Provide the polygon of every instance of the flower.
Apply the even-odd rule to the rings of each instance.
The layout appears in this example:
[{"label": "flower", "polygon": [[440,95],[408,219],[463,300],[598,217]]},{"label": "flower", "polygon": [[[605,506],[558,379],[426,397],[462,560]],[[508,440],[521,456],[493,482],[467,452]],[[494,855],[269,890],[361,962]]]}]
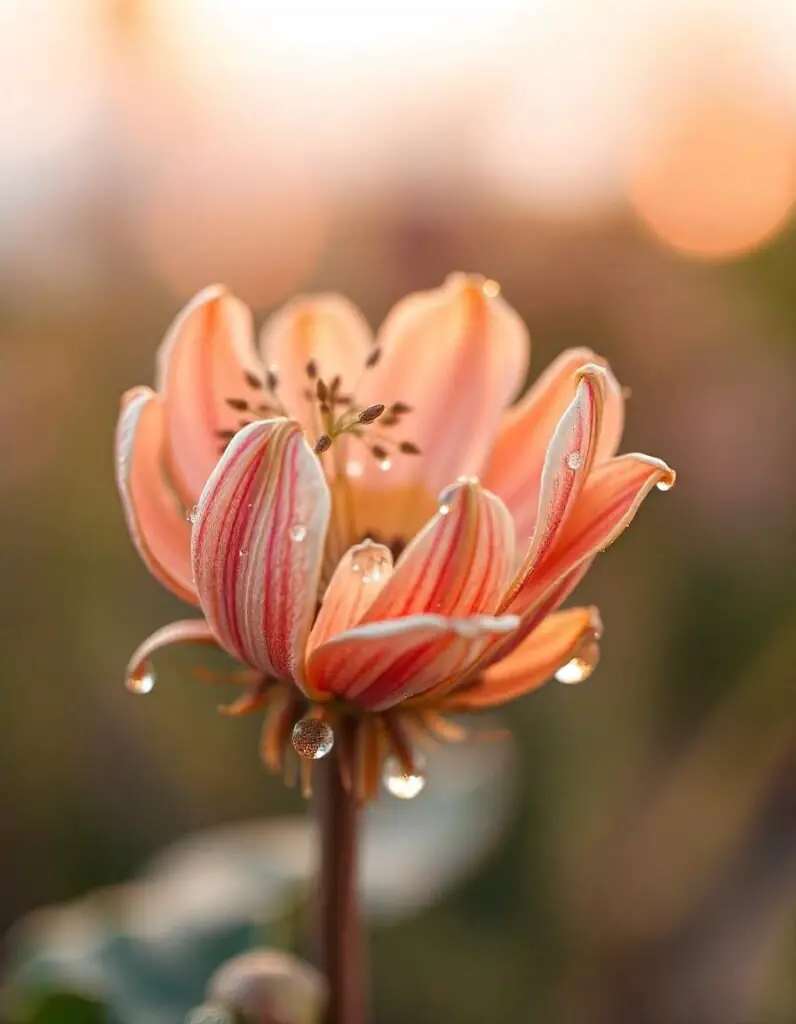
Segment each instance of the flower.
[{"label": "flower", "polygon": [[151,679],[150,657],[168,643],[215,643],[244,665],[245,694],[224,710],[236,714],[266,708],[261,755],[272,769],[282,769],[292,734],[304,770],[336,740],[343,782],[364,799],[374,794],[385,759],[408,776],[419,772],[414,746],[422,737],[458,738],[462,730],[448,715],[499,705],[533,690],[558,673],[563,682],[584,679],[597,661],[601,621],[595,607],[558,610],[595,559],[627,526],[650,489],[671,487],[676,475],[664,462],[638,453],[615,457],[623,426],[624,395],[605,362],[588,349],[572,349],[559,356],[518,403],[506,409],[526,378],[530,346],[525,326],[491,280],[454,274],[440,288],[406,297],[393,308],[374,340],[362,315],[347,300],[331,294],[297,299],[269,319],[255,348],[250,312],[220,286],[202,291],[179,316],[159,350],[156,389],[138,387],[124,395],[117,434],[117,478],[130,532],[147,567],[164,585],[205,615],[163,627],[141,645],[128,665],[128,685]]}]

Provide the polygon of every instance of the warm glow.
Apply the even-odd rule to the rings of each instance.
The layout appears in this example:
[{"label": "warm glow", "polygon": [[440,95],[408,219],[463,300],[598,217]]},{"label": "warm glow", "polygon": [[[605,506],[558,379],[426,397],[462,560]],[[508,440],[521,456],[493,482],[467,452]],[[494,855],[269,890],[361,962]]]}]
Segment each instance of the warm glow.
[{"label": "warm glow", "polygon": [[772,236],[785,222],[796,198],[796,132],[792,123],[773,109],[749,96],[695,98],[671,120],[665,137],[642,152],[630,187],[636,212],[648,228],[664,242],[684,254],[709,259],[729,258],[752,250]]}]

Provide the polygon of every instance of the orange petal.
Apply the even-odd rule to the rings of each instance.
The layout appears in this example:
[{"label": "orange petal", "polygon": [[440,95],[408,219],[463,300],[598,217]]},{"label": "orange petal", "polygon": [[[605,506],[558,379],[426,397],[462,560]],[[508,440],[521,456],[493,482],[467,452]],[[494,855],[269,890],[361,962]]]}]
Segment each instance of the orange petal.
[{"label": "orange petal", "polygon": [[578,371],[579,382],[573,400],[563,414],[549,443],[542,472],[537,517],[533,536],[521,567],[499,607],[504,610],[552,548],[576,503],[593,463],[596,441],[599,434],[604,388],[605,371],[593,364],[587,364]]},{"label": "orange petal", "polygon": [[329,518],[330,498],[321,468],[295,420],[260,420],[238,432],[209,479],[197,505],[193,533],[193,569],[201,605],[220,643],[234,656],[268,674],[303,681],[303,654],[316,604],[324,540]]},{"label": "orange petal", "polygon": [[254,408],[264,400],[264,393],[251,382],[262,379],[262,371],[254,350],[251,314],[244,304],[220,286],[213,286],[199,293],[176,318],[158,352],[157,390],[165,397],[170,470],[186,504],[190,506],[196,501],[217,461],[223,442],[219,432],[237,429],[241,418],[248,418],[246,411],[235,411],[228,403],[228,399],[244,402]]},{"label": "orange petal", "polygon": [[400,558],[392,575],[368,609],[362,622],[372,622],[426,613],[462,617],[493,612],[511,574],[514,558],[514,530],[510,515],[500,500],[482,488],[476,479],[462,480],[442,493],[438,512],[410,544]]},{"label": "orange petal", "polygon": [[357,624],[393,572],[392,554],[388,548],[370,541],[366,541],[349,549],[338,564],[325,594],[308,642],[308,653],[321,644]]},{"label": "orange petal", "polygon": [[591,607],[570,609],[549,616],[509,655],[501,661],[491,666],[475,684],[459,692],[453,692],[445,706],[471,710],[498,705],[523,695],[547,682],[558,669],[572,659],[586,642],[600,636],[602,625],[597,608]]},{"label": "orange petal", "polygon": [[624,418],[624,401],[619,383],[600,358],[587,348],[575,348],[562,353],[542,374],[519,403],[505,414],[482,477],[485,486],[500,496],[508,506],[515,520],[518,543],[523,544],[532,536],[536,522],[542,474],[549,441],[574,395],[578,381],[578,372],[588,363],[596,364],[604,369],[604,394],[602,422],[596,446],[595,458],[598,462],[614,454],[621,438]]},{"label": "orange petal", "polygon": [[316,648],[308,660],[307,670],[310,683],[316,691],[333,693],[371,710],[383,710],[439,684],[464,671],[477,660],[492,638],[510,633],[519,621],[514,615],[497,618],[483,616],[466,619],[449,619],[433,615],[417,615],[401,619],[358,626]]},{"label": "orange petal", "polygon": [[198,604],[191,573],[190,556],[190,526],[180,502],[166,480],[163,454],[165,422],[163,400],[149,388],[140,387],[130,391],[124,396],[115,438],[117,482],[130,534],[141,557],[152,574],[165,586],[183,600],[193,604]]},{"label": "orange petal", "polygon": [[421,480],[433,494],[461,473],[478,473],[488,452],[503,409],[525,379],[529,349],[528,333],[519,315],[496,293],[497,285],[478,276],[452,275],[441,288],[408,296],[392,309],[379,333],[378,342],[383,354],[380,361],[366,376],[361,394],[363,404],[403,402],[413,408],[393,430],[398,440],[408,440],[421,447],[422,456],[397,454],[388,473],[381,472],[373,460],[365,461],[366,474],[361,484],[381,490],[395,486],[405,487]]},{"label": "orange petal", "polygon": [[532,612],[574,572],[613,542],[630,523],[644,498],[655,485],[667,490],[675,481],[675,472],[662,460],[639,454],[628,454],[610,460],[596,467],[587,481],[573,511],[548,555],[504,604],[504,609],[524,616]]},{"label": "orange petal", "polygon": [[175,621],[159,629],[148,637],[136,650],[128,662],[126,673],[126,686],[134,691],[140,688],[140,681],[151,672],[150,659],[155,653],[164,648],[175,644],[190,643],[218,644],[208,623],[201,619]]},{"label": "orange petal", "polygon": [[[310,435],[316,437],[324,432],[317,413],[315,373],[330,386],[336,376],[340,376],[340,394],[352,394],[362,375],[367,357],[372,350],[373,338],[369,325],[355,305],[345,298],[334,293],[294,299],[272,316],[263,327],[260,344],[263,362],[278,378],[278,396],[288,414],[301,422]],[[313,364],[311,376],[308,372],[309,364]]]}]

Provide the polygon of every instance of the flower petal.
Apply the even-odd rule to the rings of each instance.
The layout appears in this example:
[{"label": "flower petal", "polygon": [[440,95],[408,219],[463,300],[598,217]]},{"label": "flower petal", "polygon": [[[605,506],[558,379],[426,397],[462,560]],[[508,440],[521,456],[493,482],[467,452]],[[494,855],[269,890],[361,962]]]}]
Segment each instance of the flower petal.
[{"label": "flower petal", "polygon": [[532,386],[522,400],[505,414],[482,477],[485,486],[501,497],[512,512],[517,530],[518,543],[522,544],[532,536],[537,516],[542,474],[549,441],[574,395],[578,382],[578,372],[588,363],[596,364],[604,369],[604,398],[602,424],[596,447],[596,462],[614,454],[621,438],[624,416],[624,402],[620,386],[602,359],[586,348],[575,348],[562,353],[544,372]]},{"label": "flower petal", "polygon": [[165,421],[163,400],[149,388],[140,387],[130,391],[124,396],[117,426],[115,442],[117,484],[121,498],[130,535],[140,555],[150,572],[165,586],[183,600],[193,604],[199,604],[192,581],[190,558],[190,526],[180,502],[166,480],[164,462],[164,437]]},{"label": "flower petal", "polygon": [[602,625],[598,611],[595,607],[570,609],[547,616],[541,623],[510,655],[491,667],[472,685],[453,692],[445,702],[445,707],[471,710],[499,705],[521,696],[547,682],[558,669],[576,656],[583,644],[602,634]]},{"label": "flower petal", "polygon": [[268,674],[303,681],[303,654],[316,604],[324,540],[329,518],[330,500],[322,470],[295,420],[259,421],[238,432],[208,480],[197,506],[192,539],[193,568],[201,605],[221,645],[239,659]]},{"label": "flower petal", "polygon": [[364,404],[404,402],[413,409],[400,421],[401,438],[420,446],[423,456],[397,455],[388,474],[379,471],[378,466],[368,461],[366,483],[379,490],[422,481],[433,494],[461,473],[478,473],[489,449],[503,410],[526,376],[529,348],[528,333],[519,315],[496,293],[497,285],[477,276],[451,275],[441,288],[408,296],[392,308],[377,338],[383,355],[377,366],[366,376],[362,393]]},{"label": "flower petal", "polygon": [[493,612],[511,574],[514,558],[514,529],[510,515],[500,500],[482,489],[476,478],[462,480],[442,493],[438,512],[403,553],[391,577],[368,609],[362,622],[372,622],[426,613],[460,617]]},{"label": "flower petal", "polygon": [[371,710],[383,710],[439,684],[465,670],[476,660],[493,637],[505,634],[516,628],[518,620],[513,615],[496,618],[483,616],[466,619],[449,619],[433,615],[418,615],[401,619],[358,626],[316,648],[308,659],[307,674],[312,686],[316,691],[333,693]]},{"label": "flower petal", "polygon": [[217,461],[223,442],[220,432],[237,429],[245,408],[235,411],[228,403],[229,399],[255,407],[264,400],[264,393],[253,382],[262,378],[262,370],[256,357],[250,310],[221,286],[213,286],[199,293],[176,318],[158,352],[157,390],[165,397],[170,470],[186,504],[190,506],[196,501]]},{"label": "flower petal", "polygon": [[511,591],[501,604],[501,610],[526,616],[581,566],[610,545],[630,523],[644,498],[655,485],[667,489],[673,485],[676,474],[664,461],[640,454],[628,454],[609,460],[594,469],[586,483],[574,509],[548,555],[540,562],[531,576],[526,576],[519,587]]},{"label": "flower petal", "polygon": [[308,655],[316,647],[359,623],[363,615],[393,573],[392,553],[384,546],[367,541],[349,549],[338,564],[325,594],[308,642]]},{"label": "flower petal", "polygon": [[310,435],[316,437],[324,432],[318,417],[315,374],[330,385],[339,374],[341,394],[352,394],[362,375],[367,358],[372,349],[373,337],[369,325],[357,307],[344,297],[332,293],[298,298],[283,307],[266,322],[261,333],[260,346],[263,363],[278,376],[278,396],[288,414],[301,422]]},{"label": "flower petal", "polygon": [[168,646],[185,643],[200,643],[217,645],[217,641],[208,623],[202,619],[177,621],[162,627],[148,637],[136,650],[128,662],[126,673],[126,684],[129,689],[136,690],[142,679],[151,672],[150,659],[158,651]]}]

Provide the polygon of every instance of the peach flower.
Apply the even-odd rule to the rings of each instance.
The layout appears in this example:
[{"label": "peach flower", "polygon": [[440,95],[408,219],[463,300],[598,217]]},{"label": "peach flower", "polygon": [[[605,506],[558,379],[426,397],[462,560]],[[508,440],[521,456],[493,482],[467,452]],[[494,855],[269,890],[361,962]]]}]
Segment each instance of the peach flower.
[{"label": "peach flower", "polygon": [[526,327],[492,280],[455,274],[441,287],[399,301],[374,339],[360,311],[338,295],[297,298],[267,321],[256,347],[249,310],[220,286],[204,290],[179,316],[159,350],[156,389],[136,388],[124,395],[116,442],[118,484],[132,537],[148,569],[177,596],[201,609],[204,616],[164,626],[140,646],[128,665],[128,685],[137,690],[151,677],[150,659],[162,646],[183,642],[214,643],[242,664],[247,690],[227,711],[267,710],[261,750],[268,766],[281,770],[291,737],[305,760],[326,752],[336,738],[343,782],[364,800],[375,793],[386,757],[408,776],[419,774],[414,742],[428,736],[456,738],[461,732],[447,715],[499,705],[539,687],[557,672],[563,682],[584,678],[596,662],[601,624],[596,608],[559,609],[599,553],[623,531],[652,487],[670,488],[675,474],[664,462],[642,454],[615,456],[623,426],[623,393],[605,362],[586,348],[564,351],[517,404],[507,408],[525,381],[530,350]]}]

